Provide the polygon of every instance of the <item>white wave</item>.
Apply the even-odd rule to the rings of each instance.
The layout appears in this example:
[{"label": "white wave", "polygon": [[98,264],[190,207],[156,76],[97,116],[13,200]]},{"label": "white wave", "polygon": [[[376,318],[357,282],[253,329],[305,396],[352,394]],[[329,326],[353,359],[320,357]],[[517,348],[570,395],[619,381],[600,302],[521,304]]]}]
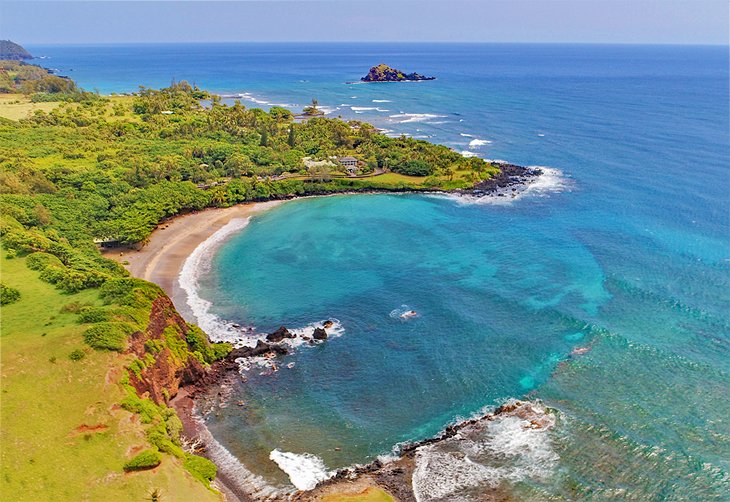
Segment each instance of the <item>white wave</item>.
[{"label": "white wave", "polygon": [[542,137],[546,136],[545,135],[544,133],[538,133],[537,136]]},{"label": "white wave", "polygon": [[340,109],[339,107],[325,106],[321,105],[317,108],[321,111],[326,115],[330,114]]},{"label": "white wave", "polygon": [[383,99],[373,99],[372,102],[375,103],[388,103],[392,102],[391,100]]},{"label": "white wave", "polygon": [[377,107],[370,107],[354,106],[350,106],[351,110],[356,111],[372,111],[377,109]]},{"label": "white wave", "polygon": [[573,185],[572,180],[565,175],[560,169],[541,166],[529,166],[533,168],[541,169],[542,174],[534,179],[526,188],[523,195],[548,196],[552,193],[557,193],[571,190]]},{"label": "white wave", "polygon": [[[542,174],[530,178],[524,185],[512,187],[504,191],[493,194],[478,195],[451,193],[447,194],[430,194],[436,197],[447,198],[459,205],[511,205],[514,201],[529,197],[548,197],[552,194],[572,190],[573,185],[572,180],[559,169],[540,166],[529,166],[533,168],[542,170]],[[466,156],[475,156],[470,152],[460,152]],[[505,161],[492,161],[485,159],[491,162],[502,163],[508,163]],[[512,192],[511,188],[516,188],[516,191]],[[504,194],[500,197],[498,193]]]},{"label": "white wave", "polygon": [[314,455],[306,453],[300,454],[285,452],[275,449],[270,454],[269,458],[277,464],[281,470],[285,472],[289,477],[293,485],[299,490],[305,491],[314,489],[319,483],[325,481],[333,476],[336,473],[327,469],[322,459]]},{"label": "white wave", "polygon": [[479,139],[474,139],[469,142],[469,148],[477,148],[491,143],[493,142],[489,140]]},{"label": "white wave", "polygon": [[206,446],[206,454],[217,465],[219,474],[225,476],[227,483],[233,484],[240,490],[257,500],[269,500],[284,495],[284,491],[268,484],[265,479],[251,472],[231,453],[213,437],[200,417],[196,415],[192,418],[199,423],[198,436]]},{"label": "white wave", "polygon": [[430,122],[425,122],[425,124],[433,125],[437,125],[449,123],[451,121],[432,121]]},{"label": "white wave", "polygon": [[397,120],[398,123],[407,123],[422,122],[437,118],[445,118],[447,115],[430,114],[402,113],[401,113],[388,116],[393,119],[403,119],[401,120]]},{"label": "white wave", "polygon": [[[229,323],[225,322],[210,312],[211,302],[200,297],[198,290],[200,274],[208,272],[210,268],[210,258],[213,252],[230,236],[246,227],[250,221],[250,217],[246,218],[234,218],[204,241],[197,246],[184,262],[178,278],[178,283],[187,296],[186,301],[199,326],[213,342],[230,342],[241,346],[245,345],[254,346],[258,338],[245,338],[241,336],[241,332]],[[272,201],[257,204],[253,210],[260,211],[268,209],[280,203],[280,201]]]},{"label": "white wave", "polygon": [[474,157],[478,156],[477,155],[476,153],[466,150],[460,152],[461,155],[467,158]]},{"label": "white wave", "polygon": [[464,428],[454,437],[434,444],[418,448],[415,459],[416,465],[412,480],[413,491],[418,502],[427,502],[439,500],[482,500],[486,490],[495,488],[505,481],[514,483],[530,479],[537,480],[549,478],[555,470],[559,457],[552,447],[550,432],[556,424],[555,417],[539,403],[516,402],[517,406],[514,411],[494,416],[491,420],[482,421]]},{"label": "white wave", "polygon": [[466,133],[460,133],[460,136],[465,137],[474,137],[474,135]]}]

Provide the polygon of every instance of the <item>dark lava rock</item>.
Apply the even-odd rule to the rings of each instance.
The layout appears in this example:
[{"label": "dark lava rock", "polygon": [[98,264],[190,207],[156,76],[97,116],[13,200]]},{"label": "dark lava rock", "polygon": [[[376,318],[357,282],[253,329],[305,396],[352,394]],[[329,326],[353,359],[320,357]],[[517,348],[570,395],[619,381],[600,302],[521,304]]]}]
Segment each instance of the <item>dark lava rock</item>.
[{"label": "dark lava rock", "polygon": [[295,338],[296,336],[283,326],[282,326],[274,332],[267,335],[266,340],[272,343],[278,343],[285,339]]},{"label": "dark lava rock", "polygon": [[327,339],[328,336],[324,328],[317,327],[316,329],[315,327],[313,334],[313,338],[316,340],[323,340]]},{"label": "dark lava rock", "polygon": [[333,326],[334,324],[334,322],[330,320],[328,320],[323,323],[323,328],[327,329]]},{"label": "dark lava rock", "polygon": [[389,82],[406,81],[429,80],[434,80],[435,77],[424,76],[414,72],[414,73],[407,74],[404,72],[390,67],[384,64],[379,64],[381,65],[371,67],[368,74],[360,80],[364,82]]}]

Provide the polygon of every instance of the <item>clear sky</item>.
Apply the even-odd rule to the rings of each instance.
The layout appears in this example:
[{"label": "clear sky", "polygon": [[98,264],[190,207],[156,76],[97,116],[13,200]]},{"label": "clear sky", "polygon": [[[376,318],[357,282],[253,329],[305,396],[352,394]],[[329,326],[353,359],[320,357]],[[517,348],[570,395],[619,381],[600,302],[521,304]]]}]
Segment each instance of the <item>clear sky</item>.
[{"label": "clear sky", "polygon": [[283,41],[403,41],[641,43],[701,44],[728,44],[729,9],[727,0],[375,0],[258,0],[228,1],[64,1],[0,0],[0,38],[8,38],[22,44],[71,43]]}]

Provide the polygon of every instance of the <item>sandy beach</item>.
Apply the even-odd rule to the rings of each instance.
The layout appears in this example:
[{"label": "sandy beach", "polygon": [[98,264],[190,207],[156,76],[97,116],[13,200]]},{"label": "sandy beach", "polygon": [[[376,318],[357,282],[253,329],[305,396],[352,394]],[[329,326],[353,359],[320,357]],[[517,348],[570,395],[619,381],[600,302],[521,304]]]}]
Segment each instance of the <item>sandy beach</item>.
[{"label": "sandy beach", "polygon": [[103,251],[103,255],[124,264],[133,276],[152,282],[160,286],[173,301],[179,312],[189,321],[195,321],[186,303],[185,293],[178,284],[178,277],[185,261],[196,248],[232,220],[249,218],[254,214],[273,207],[284,201],[270,201],[266,202],[242,204],[226,208],[215,208],[178,216],[162,223],[152,233],[147,244],[139,249],[128,247],[111,248]]}]

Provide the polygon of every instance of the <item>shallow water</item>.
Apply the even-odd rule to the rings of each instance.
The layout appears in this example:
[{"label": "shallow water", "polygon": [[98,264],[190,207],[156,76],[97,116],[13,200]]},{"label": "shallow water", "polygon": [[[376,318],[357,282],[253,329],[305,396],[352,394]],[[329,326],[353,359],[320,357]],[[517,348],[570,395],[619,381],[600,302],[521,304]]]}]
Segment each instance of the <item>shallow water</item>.
[{"label": "shallow water", "polygon": [[[272,375],[267,367],[252,366],[246,384],[229,389],[228,407],[213,406],[206,418],[213,434],[253,471],[275,484],[288,485],[289,479],[269,457],[272,451],[317,455],[324,471],[386,455],[399,442],[430,437],[450,422],[512,397],[540,399],[554,411],[555,426],[541,434],[520,434],[519,424],[506,422],[502,431],[486,429],[472,439],[473,450],[455,452],[473,463],[476,485],[470,485],[455,471],[449,499],[468,498],[491,487],[498,472],[499,487],[522,499],[723,500],[730,491],[730,301],[728,59],[726,48],[692,47],[449,45],[260,45],[193,46],[57,49],[50,61],[75,68],[74,76],[107,90],[133,90],[141,75],[145,84],[162,85],[171,77],[191,79],[207,87],[273,103],[305,104],[312,96],[342,116],[361,118],[398,133],[425,137],[477,155],[558,169],[544,186],[515,201],[475,201],[433,196],[397,195],[338,196],[289,202],[257,217],[218,250],[207,273],[200,276],[199,296],[212,302],[210,314],[268,332],[283,324],[294,329],[335,317],[345,331],[317,347],[299,347]],[[388,85],[346,85],[379,61],[439,77],[434,82]],[[390,313],[414,308],[420,315],[406,322]],[[428,487],[420,499],[439,498]],[[158,65],[142,65],[151,57]]]}]

